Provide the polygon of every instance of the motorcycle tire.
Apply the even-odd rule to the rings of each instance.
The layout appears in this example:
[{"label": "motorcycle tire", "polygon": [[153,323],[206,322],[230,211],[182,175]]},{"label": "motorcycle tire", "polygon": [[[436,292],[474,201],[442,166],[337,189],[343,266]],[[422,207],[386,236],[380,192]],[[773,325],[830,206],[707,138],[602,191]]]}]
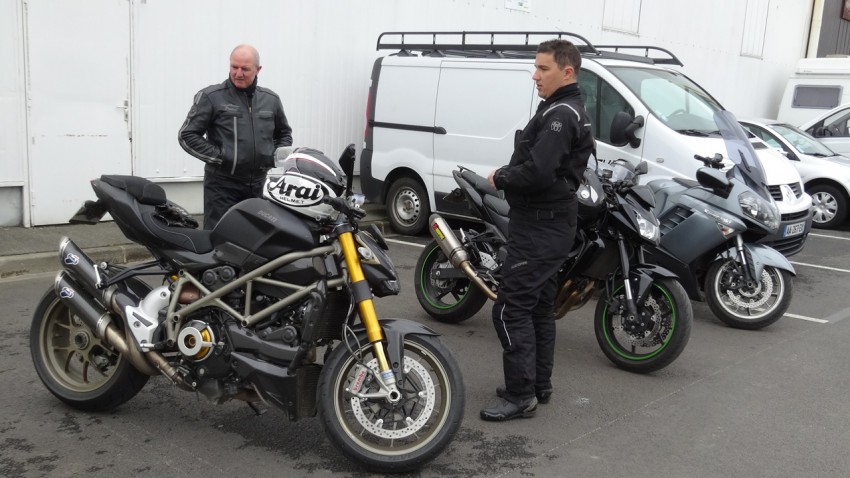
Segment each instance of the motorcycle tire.
[{"label": "motorcycle tire", "polygon": [[793,293],[793,282],[789,272],[768,265],[763,268],[760,280],[755,284],[738,288],[736,281],[740,274],[736,273],[737,263],[732,260],[717,260],[710,266],[705,278],[705,293],[708,306],[718,319],[730,327],[751,330],[757,330],[772,324],[781,318],[789,307]]},{"label": "motorcycle tire", "polygon": [[[380,473],[395,473],[415,470],[441,453],[454,437],[462,421],[465,395],[461,372],[454,358],[436,337],[410,334],[404,338],[404,382],[398,387],[404,397],[395,406],[381,399],[361,399],[350,393],[360,383],[359,390],[369,394],[379,391],[378,367],[373,347],[363,334],[358,344],[352,344],[354,356],[344,344],[337,347],[327,357],[319,380],[318,399],[318,415],[329,440],[342,454],[370,471]],[[371,370],[363,376],[364,366]]]},{"label": "motorcycle tire", "polygon": [[648,373],[662,369],[674,361],[681,353],[689,340],[692,323],[693,312],[690,301],[684,289],[678,281],[667,277],[654,281],[646,298],[638,307],[638,317],[634,320],[629,318],[625,312],[625,297],[622,280],[609,296],[605,293],[599,298],[595,313],[594,328],[597,341],[603,352],[617,367],[635,373]]},{"label": "motorcycle tire", "polygon": [[471,318],[484,306],[488,299],[487,295],[467,278],[454,278],[442,280],[436,280],[431,277],[434,270],[454,267],[434,239],[424,249],[417,261],[414,271],[414,286],[417,299],[420,305],[431,317],[440,322],[456,324]]},{"label": "motorcycle tire", "polygon": [[129,361],[95,335],[70,308],[64,305],[52,287],[40,299],[34,315],[30,332],[30,347],[33,361],[37,374],[48,390],[61,401],[74,408],[88,412],[109,411],[133,398],[147,383],[149,376],[135,369]]}]

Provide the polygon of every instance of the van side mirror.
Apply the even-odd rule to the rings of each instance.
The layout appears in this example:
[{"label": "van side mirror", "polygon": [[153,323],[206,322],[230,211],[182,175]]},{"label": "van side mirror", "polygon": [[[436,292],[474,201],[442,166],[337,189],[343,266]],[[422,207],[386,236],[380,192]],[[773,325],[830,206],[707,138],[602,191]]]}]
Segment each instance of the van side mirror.
[{"label": "van side mirror", "polygon": [[610,131],[610,137],[612,145],[619,147],[625,146],[627,144],[633,148],[637,148],[641,144],[641,140],[635,136],[635,131],[644,125],[644,118],[640,116],[633,118],[629,113],[621,111],[616,113],[612,120]]}]

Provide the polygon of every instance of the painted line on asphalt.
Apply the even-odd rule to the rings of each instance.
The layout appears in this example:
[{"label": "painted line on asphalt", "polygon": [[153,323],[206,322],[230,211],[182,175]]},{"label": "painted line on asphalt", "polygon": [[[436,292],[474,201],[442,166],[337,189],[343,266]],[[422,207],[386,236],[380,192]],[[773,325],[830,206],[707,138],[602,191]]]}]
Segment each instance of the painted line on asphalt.
[{"label": "painted line on asphalt", "polygon": [[834,323],[847,318],[850,317],[850,306],[832,315],[827,317],[828,318],[824,319],[831,323]]},{"label": "painted line on asphalt", "polygon": [[836,236],[823,234],[811,233],[808,235],[811,236],[826,238],[842,240],[850,240],[850,238],[846,237]]},{"label": "painted line on asphalt", "polygon": [[827,320],[814,318],[795,314],[786,313],[784,316],[791,318],[797,319],[814,322],[823,324],[824,323],[829,323],[829,321]]},{"label": "painted line on asphalt", "polygon": [[385,238],[385,242],[411,246],[420,248],[424,248],[426,246],[421,244],[404,241],[397,240],[393,239]]},{"label": "painted line on asphalt", "polygon": [[828,270],[847,273],[850,273],[850,270],[830,267],[813,264],[803,263],[791,261],[791,264],[796,265],[815,268]]}]

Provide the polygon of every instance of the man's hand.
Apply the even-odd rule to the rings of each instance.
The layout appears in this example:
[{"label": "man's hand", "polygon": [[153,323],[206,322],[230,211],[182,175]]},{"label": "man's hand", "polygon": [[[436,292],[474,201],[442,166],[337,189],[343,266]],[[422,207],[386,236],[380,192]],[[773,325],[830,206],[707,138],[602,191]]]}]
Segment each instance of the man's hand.
[{"label": "man's hand", "polygon": [[498,189],[495,184],[495,175],[498,170],[493,170],[489,175],[487,179],[488,179],[488,183],[495,189]]}]

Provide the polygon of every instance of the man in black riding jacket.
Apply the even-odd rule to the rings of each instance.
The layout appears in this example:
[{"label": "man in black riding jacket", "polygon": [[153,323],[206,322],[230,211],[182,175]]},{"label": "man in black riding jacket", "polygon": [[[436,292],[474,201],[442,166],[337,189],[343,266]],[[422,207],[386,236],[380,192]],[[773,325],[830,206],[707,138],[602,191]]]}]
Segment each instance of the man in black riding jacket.
[{"label": "man in black riding jacket", "polygon": [[575,237],[578,205],[575,193],[594,145],[590,123],[576,82],[581,63],[580,51],[566,40],[550,40],[540,44],[536,53],[534,79],[540,97],[544,99],[522,133],[508,165],[493,171],[489,176],[490,184],[503,191],[510,206],[507,257],[502,267],[498,297],[492,310],[492,319],[503,349],[504,386],[496,389],[499,400],[483,408],[480,413],[481,419],[497,421],[533,416],[538,403],[548,403],[553,390],[551,380],[554,358],[555,331],[554,302],[557,287],[556,274],[566,258]]},{"label": "man in black riding jacket", "polygon": [[274,154],[277,147],[292,145],[291,128],[284,113],[280,98],[271,90],[257,86],[257,76],[261,68],[258,51],[250,45],[239,45],[231,52],[229,78],[220,84],[210,86],[198,92],[179,134],[179,143],[185,151],[206,163],[204,178],[204,229],[212,229],[230,207],[243,200],[261,196],[266,172],[274,166]]}]

